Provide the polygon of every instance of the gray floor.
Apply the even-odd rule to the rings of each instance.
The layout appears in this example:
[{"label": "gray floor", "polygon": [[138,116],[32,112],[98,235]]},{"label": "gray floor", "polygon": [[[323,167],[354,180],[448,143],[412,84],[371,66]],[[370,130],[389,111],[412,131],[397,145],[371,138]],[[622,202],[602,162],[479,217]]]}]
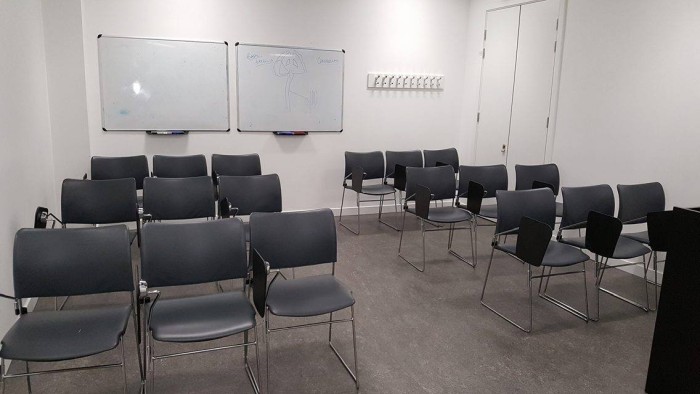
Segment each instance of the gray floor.
[{"label": "gray floor", "polygon": [[[377,223],[375,215],[362,216],[362,235],[357,236],[338,226],[339,258],[336,274],[355,294],[361,392],[372,393],[594,392],[635,393],[643,392],[655,317],[654,311],[647,313],[605,295],[601,299],[601,321],[586,323],[536,297],[534,308],[534,332],[524,334],[479,304],[479,299],[488,260],[493,227],[479,227],[479,265],[475,270],[446,253],[447,232],[428,233],[427,249],[428,263],[425,273],[420,273],[397,257],[399,233]],[[355,391],[352,381],[327,345],[327,327],[319,327],[272,333],[271,391],[279,393],[351,393]],[[160,361],[156,370],[158,393],[184,393],[252,392],[245,376],[242,350],[234,349]],[[487,293],[488,300],[523,323],[528,317],[526,267],[496,252]],[[32,377],[33,392],[93,393],[122,392],[123,377],[119,369],[110,369]],[[549,292],[583,308],[583,287],[581,274],[552,279]],[[636,299],[643,299],[644,292],[641,279],[617,270],[609,270],[604,284]],[[139,380],[134,332],[131,326],[126,336],[128,392],[139,392]],[[352,361],[352,346],[349,325],[334,327],[334,341],[342,354]],[[420,237],[416,220],[408,219],[410,230],[405,237],[406,255],[420,257]],[[75,308],[115,301],[116,296],[72,297],[66,307]],[[213,284],[191,288],[167,290],[164,296],[210,292],[215,291]],[[26,392],[26,382],[22,379],[7,381],[7,393]],[[456,236],[457,248],[465,255],[469,254],[467,232],[461,231]],[[593,307],[596,299],[593,290],[593,262],[588,262],[589,304]],[[118,351],[91,358],[90,362],[118,360]],[[197,345],[173,346],[160,345],[158,351],[196,349]],[[265,380],[265,346],[261,339],[261,378]],[[305,275],[323,271],[317,267],[297,270],[296,275]],[[37,308],[53,308],[53,299],[43,299]],[[220,344],[230,344],[241,340],[240,336],[216,342]],[[59,366],[88,365],[86,359]],[[33,372],[50,365],[29,364]],[[23,364],[13,363],[12,371],[23,369]],[[277,317],[271,324],[289,324]],[[138,261],[138,248],[133,246],[134,261]]]}]

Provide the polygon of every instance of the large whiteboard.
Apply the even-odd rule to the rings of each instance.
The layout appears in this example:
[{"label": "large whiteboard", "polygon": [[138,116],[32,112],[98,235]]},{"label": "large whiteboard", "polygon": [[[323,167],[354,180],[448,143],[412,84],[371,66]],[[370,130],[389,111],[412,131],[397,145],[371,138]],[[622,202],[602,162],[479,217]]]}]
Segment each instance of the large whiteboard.
[{"label": "large whiteboard", "polygon": [[238,123],[238,131],[342,131],[343,105],[344,51],[250,44],[236,44]]},{"label": "large whiteboard", "polygon": [[117,130],[177,130],[200,131],[230,131],[229,112],[228,48],[227,42],[207,42],[136,38],[112,37],[99,35],[98,40],[99,71],[102,109],[102,123],[104,131]]}]

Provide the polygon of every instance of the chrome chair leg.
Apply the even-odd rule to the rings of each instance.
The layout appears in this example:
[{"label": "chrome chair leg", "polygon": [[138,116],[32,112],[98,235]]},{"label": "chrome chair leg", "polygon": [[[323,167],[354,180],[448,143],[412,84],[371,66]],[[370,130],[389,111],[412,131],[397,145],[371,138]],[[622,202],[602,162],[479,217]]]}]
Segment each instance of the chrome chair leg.
[{"label": "chrome chair leg", "polygon": [[474,268],[476,267],[476,261],[474,253],[473,230],[471,223],[469,229],[470,241],[472,252],[472,262],[469,261],[464,257],[451,248],[451,244],[452,245],[454,237],[454,232],[456,224],[452,223],[449,230],[450,235],[448,241],[448,253],[452,255],[461,261]]},{"label": "chrome chair leg", "polygon": [[270,341],[269,318],[269,308],[266,307],[265,314],[265,332],[266,354],[266,388],[265,392],[270,394],[270,388],[269,390],[270,382]]},{"label": "chrome chair leg", "polygon": [[354,305],[352,305],[351,308],[352,330],[353,344],[355,375],[356,390],[359,390],[359,375],[358,364],[356,336],[355,320],[354,309]]},{"label": "chrome chair leg", "polygon": [[405,217],[406,213],[404,212],[403,224],[400,237],[399,250],[398,256],[417,270],[424,273],[426,260],[425,255],[425,228],[423,219],[420,220],[421,233],[422,237],[422,247],[423,263],[422,268],[420,268],[405,257],[401,253],[402,238],[404,233]]},{"label": "chrome chair leg", "polygon": [[[330,339],[331,335],[330,327],[329,329],[329,345],[332,350],[343,366],[355,383],[356,390],[359,390],[359,382],[357,376],[357,363],[356,340],[355,332],[354,315],[354,305],[351,305],[351,319],[353,334],[353,344],[354,354],[355,372],[352,371],[347,363],[343,358],[335,347]],[[331,327],[333,323],[329,323]]]},{"label": "chrome chair leg", "polygon": [[[382,220],[383,207],[385,196],[386,195],[381,195],[380,198],[379,215],[378,220],[379,222],[396,231],[400,231],[401,230],[397,226],[395,226],[386,221]],[[393,196],[395,211],[398,215],[398,210],[396,197],[396,193],[394,190],[393,195]]]},{"label": "chrome chair leg", "polygon": [[484,297],[486,286],[492,263],[495,248],[492,248],[492,252],[487,269],[487,273],[485,278],[481,296],[480,303],[485,307],[509,323],[522,331],[527,333],[531,332],[532,328],[532,275],[531,266],[528,265],[528,281],[529,303],[530,323],[529,328],[525,328],[495,309],[484,302]]},{"label": "chrome chair leg", "polygon": [[[602,292],[638,308],[646,312],[650,311],[649,310],[648,288],[647,283],[647,274],[645,269],[644,279],[643,277],[646,297],[646,306],[623,296],[601,286],[603,276],[606,269],[613,268],[608,266],[608,258],[604,258],[598,266],[598,272],[596,284],[598,298],[597,303],[597,319],[590,319],[594,321],[599,321],[600,316],[599,305],[600,293]],[[646,266],[646,260],[643,256],[643,261],[640,263],[632,263],[626,265],[637,265],[641,264],[644,269]]]},{"label": "chrome chair leg", "polygon": [[125,365],[125,351],[124,340],[123,336],[120,340],[121,354],[121,367],[123,374],[123,385],[124,383],[123,390],[124,394],[126,394],[128,385],[127,382],[127,375]]}]

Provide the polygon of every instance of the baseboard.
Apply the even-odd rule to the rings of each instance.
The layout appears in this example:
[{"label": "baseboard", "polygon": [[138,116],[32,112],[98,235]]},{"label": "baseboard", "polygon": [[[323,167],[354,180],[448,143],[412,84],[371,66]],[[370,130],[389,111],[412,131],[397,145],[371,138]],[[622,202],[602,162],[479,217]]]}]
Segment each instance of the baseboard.
[{"label": "baseboard", "polygon": [[[378,214],[379,210],[379,204],[374,205],[361,205],[360,210],[360,214]],[[357,215],[357,208],[354,204],[353,206],[343,206],[343,215]],[[394,213],[394,207],[393,200],[391,200],[391,203],[385,203],[382,211],[387,214]],[[340,216],[340,207],[336,208],[330,208],[335,216]],[[399,214],[401,211],[401,207],[397,206]]]}]

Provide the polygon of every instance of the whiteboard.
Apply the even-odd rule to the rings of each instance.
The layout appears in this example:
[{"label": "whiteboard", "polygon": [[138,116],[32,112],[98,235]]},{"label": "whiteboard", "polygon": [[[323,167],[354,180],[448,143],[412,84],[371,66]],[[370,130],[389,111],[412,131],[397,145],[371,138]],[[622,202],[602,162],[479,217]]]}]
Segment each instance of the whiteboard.
[{"label": "whiteboard", "polygon": [[267,45],[245,44],[236,44],[238,127],[238,131],[342,131],[343,111],[343,95],[344,51]]},{"label": "whiteboard", "polygon": [[224,42],[206,42],[140,38],[112,37],[99,35],[98,40],[99,73],[102,111],[102,126],[105,131],[120,130],[148,131],[153,130],[223,131],[230,131],[228,65],[228,44]]}]

